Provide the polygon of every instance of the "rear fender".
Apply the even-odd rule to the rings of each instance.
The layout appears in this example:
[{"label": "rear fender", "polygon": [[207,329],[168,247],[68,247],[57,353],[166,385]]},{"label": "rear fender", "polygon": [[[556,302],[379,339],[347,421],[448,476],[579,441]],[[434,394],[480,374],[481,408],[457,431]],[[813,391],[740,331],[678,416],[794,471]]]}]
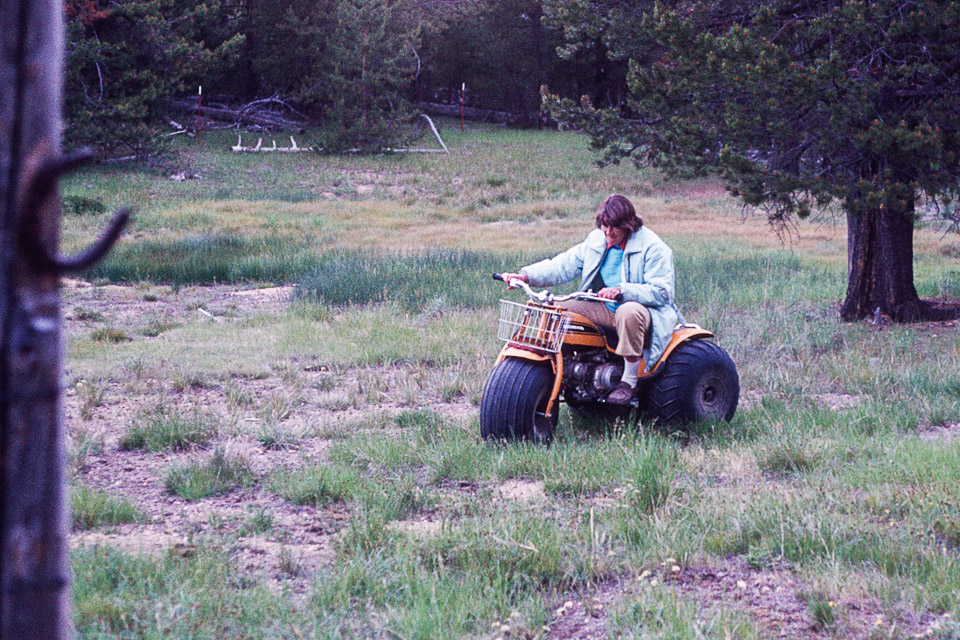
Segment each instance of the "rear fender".
[{"label": "rear fender", "polygon": [[653,376],[657,374],[669,357],[672,352],[681,344],[689,341],[707,339],[715,337],[715,334],[695,324],[685,324],[677,326],[673,333],[671,339],[660,358],[651,370],[641,377],[645,378]]},{"label": "rear fender", "polygon": [[549,416],[552,411],[554,406],[557,401],[562,382],[563,366],[562,354],[558,352],[554,354],[547,354],[536,351],[518,348],[507,345],[501,349],[494,366],[495,366],[508,357],[524,359],[540,362],[549,362],[554,372],[554,382],[549,401],[544,412]]}]

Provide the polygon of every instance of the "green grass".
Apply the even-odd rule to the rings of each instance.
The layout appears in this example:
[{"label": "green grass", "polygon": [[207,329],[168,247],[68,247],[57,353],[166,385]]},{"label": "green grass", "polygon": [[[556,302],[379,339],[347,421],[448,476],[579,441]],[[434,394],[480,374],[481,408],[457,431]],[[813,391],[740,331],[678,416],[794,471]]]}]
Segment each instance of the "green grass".
[{"label": "green grass", "polygon": [[729,248],[698,248],[696,255],[689,257],[681,253],[676,262],[678,300],[684,300],[683,309],[693,313],[700,313],[703,308],[719,305],[741,308],[764,304],[772,300],[802,300],[809,303],[825,303],[837,300],[843,292],[845,283],[842,272],[835,269],[817,268],[804,262],[798,255],[780,252],[729,251]]},{"label": "green grass", "polygon": [[132,420],[119,442],[121,450],[141,449],[153,452],[168,450],[180,451],[194,446],[206,444],[218,434],[220,429],[220,418],[212,413],[203,411],[198,408],[187,409],[162,403],[146,407]]},{"label": "green grass", "polygon": [[259,535],[268,533],[274,529],[274,519],[272,514],[264,508],[260,508],[251,512],[239,531],[239,535]]},{"label": "green grass", "polygon": [[618,606],[612,615],[610,626],[614,637],[635,640],[652,637],[663,638],[697,638],[723,640],[729,638],[758,639],[763,637],[751,622],[748,617],[732,608],[728,609],[705,610],[696,603],[673,596],[669,589],[644,586],[637,593]]},{"label": "green grass", "polygon": [[78,484],[72,487],[70,494],[71,500],[72,526],[75,531],[86,530],[99,527],[145,521],[146,513],[125,499],[114,497],[107,492],[84,484]]},{"label": "green grass", "polygon": [[127,341],[131,339],[125,330],[111,327],[105,327],[94,330],[91,334],[91,339],[96,342],[100,342],[115,343]]},{"label": "green grass", "polygon": [[242,458],[227,454],[218,447],[207,460],[198,459],[174,464],[167,470],[164,483],[168,492],[189,501],[196,501],[206,497],[223,495],[238,487],[250,487],[255,481],[253,472],[248,462]]},{"label": "green grass", "polygon": [[[130,197],[150,190],[154,195],[143,207],[150,213],[170,208],[180,203],[205,199],[228,200],[272,200],[295,202],[322,200],[326,191],[356,198],[358,184],[374,184],[373,197],[380,199],[415,197],[425,191],[433,202],[439,200],[465,205],[494,202],[506,194],[507,200],[525,202],[616,191],[636,191],[628,187],[649,181],[628,166],[598,171],[584,140],[567,134],[547,131],[532,136],[526,131],[505,131],[497,126],[474,125],[461,133],[452,119],[437,121],[451,154],[434,154],[370,157],[348,156],[318,156],[311,154],[231,154],[228,149],[238,141],[235,132],[208,132],[198,140],[178,140],[172,144],[182,163],[204,178],[179,183],[162,180],[162,176],[137,166],[91,168],[68,178],[68,194],[100,200],[109,209],[129,202],[143,202]],[[274,138],[282,145],[289,137],[280,131],[274,136],[264,136],[265,143]],[[253,142],[260,134],[243,134],[244,143]],[[376,172],[383,173],[386,179],[372,179]],[[494,168],[492,185],[488,170]]]},{"label": "green grass", "polygon": [[[544,637],[563,601],[616,579],[624,589],[607,613],[608,636],[631,638],[765,638],[748,612],[638,580],[671,558],[678,566],[720,568],[740,559],[755,571],[787,570],[806,602],[805,615],[838,638],[852,633],[852,616],[863,610],[941,620],[960,616],[960,503],[955,497],[960,465],[960,338],[954,325],[885,326],[840,323],[837,308],[845,287],[844,234],[804,221],[795,246],[781,247],[708,181],[681,183],[624,167],[599,172],[579,135],[473,127],[462,133],[448,124],[443,133],[453,154],[395,158],[233,155],[222,151],[237,140],[225,132],[177,142],[181,160],[204,178],[177,184],[137,167],[87,169],[64,181],[65,194],[105,204],[144,203],[120,248],[88,278],[174,285],[173,297],[195,284],[242,282],[296,285],[297,295],[282,312],[225,313],[218,322],[156,314],[127,333],[151,338],[113,341],[105,332],[120,314],[86,300],[72,308],[83,329],[69,337],[68,361],[82,417],[101,420],[117,398],[149,399],[120,434],[120,448],[166,454],[244,437],[258,454],[283,458],[260,483],[256,506],[183,556],[133,557],[101,549],[76,552],[76,618],[80,637],[315,637],[494,638],[509,623],[512,637]],[[690,433],[668,433],[646,424],[586,424],[564,411],[552,446],[489,445],[478,438],[477,403],[499,345],[494,336],[497,298],[523,299],[490,279],[490,272],[510,269],[576,243],[592,225],[592,209],[608,192],[625,192],[641,205],[648,223],[675,249],[678,303],[686,318],[713,331],[739,367],[742,406],[730,425],[699,425]],[[193,501],[257,483],[248,466],[214,451],[167,468],[168,490]],[[236,536],[264,536],[284,546],[278,573],[297,584],[297,594],[269,591],[265,578],[238,566],[228,554]],[[918,231],[917,286],[924,296],[956,293],[956,240],[935,241]],[[277,514],[289,509],[316,522],[336,548],[318,569],[309,569],[292,546],[301,532]],[[63,219],[66,249],[81,247],[100,231],[104,217],[84,205]],[[74,435],[76,472],[105,446],[83,429]],[[92,526],[109,526],[102,506],[90,507]],[[187,409],[156,396],[171,390]],[[224,425],[256,423],[238,434]],[[530,492],[511,498],[507,486]],[[284,507],[274,513],[260,499]]]},{"label": "green grass", "polygon": [[267,483],[271,490],[293,504],[302,505],[324,506],[333,502],[341,502],[351,497],[359,489],[360,477],[356,472],[348,467],[332,466],[324,464],[296,470],[281,469],[273,473]]},{"label": "green grass", "polygon": [[[577,544],[576,537],[553,518],[527,518],[522,512],[510,511],[493,518],[477,518],[464,521],[457,528],[423,540],[392,532],[368,514],[360,517],[342,539],[338,570],[315,586],[311,605],[318,610],[330,612],[321,628],[326,635],[352,618],[360,637],[375,636],[380,628],[388,628],[405,637],[459,638],[488,632],[492,619],[506,620],[512,610],[522,613],[513,626],[521,637],[525,629],[539,629],[546,616],[537,594],[582,584],[596,574],[589,564],[589,551]],[[353,617],[348,612],[356,606],[382,615]]]},{"label": "green grass", "polygon": [[73,555],[74,577],[73,581],[74,615],[78,637],[92,639],[133,637],[155,639],[174,637],[183,638],[262,637],[293,638],[311,625],[264,586],[242,584],[232,562],[225,552],[203,547],[196,553],[181,555],[173,553],[158,557],[128,555],[104,545],[76,551]]},{"label": "green grass", "polygon": [[318,250],[305,244],[299,247],[290,238],[282,237],[249,239],[234,235],[213,233],[195,235],[175,240],[154,240],[120,245],[108,258],[84,273],[88,278],[124,282],[149,281],[176,285],[247,281],[289,281],[312,269],[320,257]]},{"label": "green grass", "polygon": [[322,258],[314,270],[299,281],[298,296],[335,305],[393,302],[410,312],[422,312],[432,305],[438,309],[461,309],[488,308],[496,302],[502,293],[502,285],[491,279],[491,273],[504,270],[506,265],[522,264],[523,258],[516,256],[504,256],[461,251],[431,251],[424,254],[407,256],[387,253],[368,254],[346,253],[329,254]]},{"label": "green grass", "polygon": [[80,379],[74,386],[78,398],[80,403],[80,416],[82,420],[88,420],[92,417],[95,410],[103,405],[106,392],[106,385],[103,380],[96,379],[92,380]]}]

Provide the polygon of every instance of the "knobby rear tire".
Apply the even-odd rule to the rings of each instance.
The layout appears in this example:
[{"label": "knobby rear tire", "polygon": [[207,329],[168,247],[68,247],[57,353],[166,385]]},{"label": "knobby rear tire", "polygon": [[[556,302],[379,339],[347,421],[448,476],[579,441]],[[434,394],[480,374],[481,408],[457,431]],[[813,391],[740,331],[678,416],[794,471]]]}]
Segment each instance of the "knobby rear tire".
[{"label": "knobby rear tire", "polygon": [[544,415],[555,380],[550,364],[518,358],[506,358],[496,365],[488,378],[483,393],[480,410],[481,435],[484,439],[508,441],[525,440],[538,444],[549,444],[552,440],[558,417],[558,402],[554,403],[550,416]]},{"label": "knobby rear tire", "polygon": [[696,340],[681,344],[672,352],[664,366],[664,371],[655,381],[649,390],[647,408],[659,421],[669,424],[681,424],[704,421],[731,420],[737,408],[739,397],[739,377],[734,363],[727,353],[715,343],[703,340]]}]

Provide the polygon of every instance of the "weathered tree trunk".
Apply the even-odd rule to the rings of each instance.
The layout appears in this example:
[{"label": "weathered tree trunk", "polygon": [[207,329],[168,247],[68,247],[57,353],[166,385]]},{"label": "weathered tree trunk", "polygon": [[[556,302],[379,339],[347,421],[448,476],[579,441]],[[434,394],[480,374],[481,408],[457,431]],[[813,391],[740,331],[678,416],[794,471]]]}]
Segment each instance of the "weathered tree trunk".
[{"label": "weathered tree trunk", "polygon": [[55,186],[26,196],[25,185],[44,163],[59,156],[63,40],[62,3],[58,0],[3,0],[0,4],[0,172],[0,400],[0,638],[60,640],[70,637],[66,502],[59,402],[61,381],[59,296],[56,272],[39,266],[36,258],[43,250],[56,252],[59,205]]},{"label": "weathered tree trunk", "polygon": [[840,310],[843,320],[851,321],[874,316],[878,311],[896,321],[909,322],[924,319],[927,315],[928,306],[919,298],[914,284],[913,263],[913,210],[880,209],[848,214],[848,287],[846,297]]},{"label": "weathered tree trunk", "polygon": [[[533,3],[530,24],[532,25],[534,54],[536,59],[536,82],[535,103],[538,110],[540,109],[541,99],[540,92],[541,88],[547,84],[547,70],[548,66],[547,53],[547,48],[545,44],[544,27],[542,22],[543,14],[542,8],[540,3]],[[542,130],[543,124],[543,117],[537,117],[537,128]]]}]

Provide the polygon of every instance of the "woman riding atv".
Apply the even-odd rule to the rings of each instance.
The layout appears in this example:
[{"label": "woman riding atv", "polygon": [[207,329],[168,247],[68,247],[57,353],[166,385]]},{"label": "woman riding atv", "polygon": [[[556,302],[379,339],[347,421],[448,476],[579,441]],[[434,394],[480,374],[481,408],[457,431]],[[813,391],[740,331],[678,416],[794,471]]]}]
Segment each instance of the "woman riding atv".
[{"label": "woman riding atv", "polygon": [[630,200],[622,195],[611,195],[604,200],[596,214],[596,229],[589,233],[583,242],[556,256],[524,267],[517,273],[503,273],[503,280],[508,283],[515,278],[539,287],[559,285],[580,276],[579,291],[592,291],[611,301],[603,304],[573,300],[562,302],[560,306],[583,316],[602,328],[616,332],[617,342],[615,353],[624,358],[625,368],[620,383],[606,399],[606,403],[628,405],[636,394],[640,358],[649,366],[657,362],[671,338],[674,327],[684,321],[674,303],[674,269],[671,249],[652,231],[646,228]]}]

